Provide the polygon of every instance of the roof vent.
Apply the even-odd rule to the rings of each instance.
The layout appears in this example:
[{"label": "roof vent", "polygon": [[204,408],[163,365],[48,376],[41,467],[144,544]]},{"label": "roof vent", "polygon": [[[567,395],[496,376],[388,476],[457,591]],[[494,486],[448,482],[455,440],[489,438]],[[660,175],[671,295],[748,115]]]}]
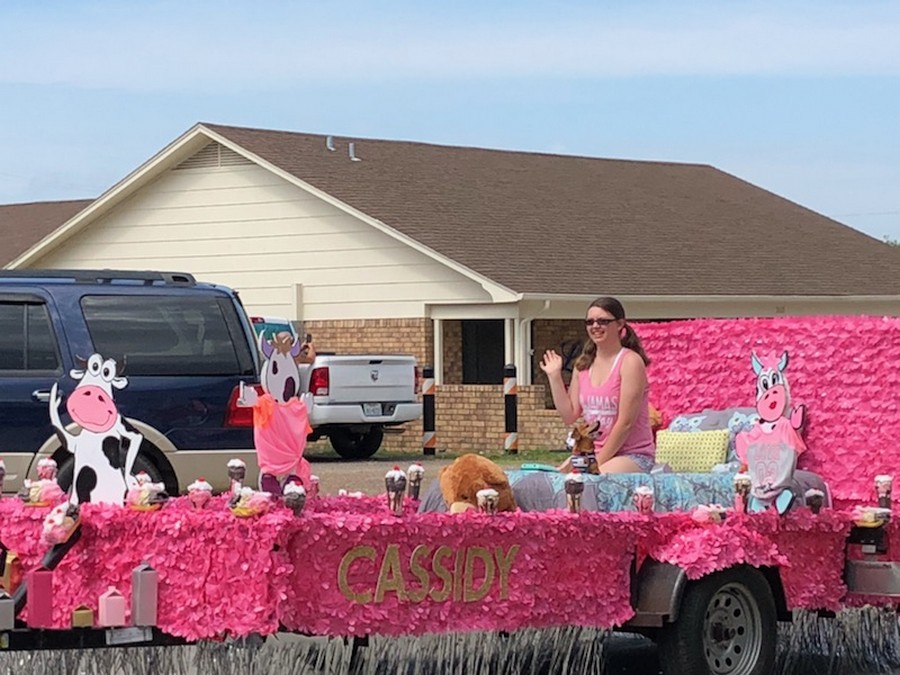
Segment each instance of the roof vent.
[{"label": "roof vent", "polygon": [[202,149],[175,167],[175,170],[180,170],[204,168],[219,168],[231,166],[251,165],[253,162],[242,155],[229,149],[218,143],[211,142]]},{"label": "roof vent", "polygon": [[355,143],[350,142],[348,146],[349,157],[351,161],[363,161],[355,155]]},{"label": "roof vent", "polygon": [[332,135],[328,135],[326,139],[326,147],[329,151],[333,151],[332,152],[336,150],[336,148],[334,144],[334,138]]}]

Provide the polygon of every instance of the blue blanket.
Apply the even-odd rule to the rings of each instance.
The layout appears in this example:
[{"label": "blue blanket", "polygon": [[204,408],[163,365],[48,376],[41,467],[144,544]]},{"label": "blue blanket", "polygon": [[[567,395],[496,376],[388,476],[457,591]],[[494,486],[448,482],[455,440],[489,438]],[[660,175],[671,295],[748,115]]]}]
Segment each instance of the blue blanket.
[{"label": "blue blanket", "polygon": [[[635,510],[631,497],[636,487],[646,485],[654,489],[654,510],[660,512],[694,510],[698,505],[716,503],[727,507],[734,504],[733,473],[679,473],[586,475],[581,508],[592,511],[616,511]],[[520,509],[524,511],[541,511],[566,508],[564,482],[566,474],[543,471],[511,470],[506,472]],[[819,475],[804,471],[796,471],[794,490],[799,497],[797,503],[802,503],[804,490],[814,487],[826,493],[826,506],[829,502],[826,486]],[[433,480],[423,496],[419,511],[446,511],[447,507],[441,495],[438,482]]]}]

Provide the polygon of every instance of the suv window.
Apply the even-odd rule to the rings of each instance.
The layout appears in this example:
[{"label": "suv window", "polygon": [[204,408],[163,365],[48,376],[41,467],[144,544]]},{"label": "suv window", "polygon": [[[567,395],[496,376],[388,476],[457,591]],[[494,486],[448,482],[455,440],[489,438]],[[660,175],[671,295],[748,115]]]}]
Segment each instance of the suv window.
[{"label": "suv window", "polygon": [[171,296],[84,296],[81,301],[81,306],[95,349],[105,356],[126,357],[126,375],[188,375],[207,376],[252,374],[255,370],[251,353],[233,304],[226,298]]},{"label": "suv window", "polygon": [[55,344],[55,339],[46,305],[42,303],[20,302],[1,302],[0,307],[0,371],[55,371],[59,369],[59,360]]}]

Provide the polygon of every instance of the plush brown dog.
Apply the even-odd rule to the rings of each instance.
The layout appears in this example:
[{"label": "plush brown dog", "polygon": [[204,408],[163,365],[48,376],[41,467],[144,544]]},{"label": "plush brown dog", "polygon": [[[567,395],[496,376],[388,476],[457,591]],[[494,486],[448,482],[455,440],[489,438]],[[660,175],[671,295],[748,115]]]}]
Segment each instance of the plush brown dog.
[{"label": "plush brown dog", "polygon": [[595,454],[594,443],[599,427],[599,422],[589,423],[579,419],[570,432],[567,444],[571,452],[569,464],[572,470],[577,470],[583,473],[599,474],[598,465]]},{"label": "plush brown dog", "polygon": [[517,507],[509,482],[505,473],[495,462],[476,454],[465,454],[456,459],[453,463],[443,468],[439,475],[439,483],[442,495],[452,514],[477,508],[477,494],[479,490],[491,488],[499,493],[498,511],[514,511]]}]

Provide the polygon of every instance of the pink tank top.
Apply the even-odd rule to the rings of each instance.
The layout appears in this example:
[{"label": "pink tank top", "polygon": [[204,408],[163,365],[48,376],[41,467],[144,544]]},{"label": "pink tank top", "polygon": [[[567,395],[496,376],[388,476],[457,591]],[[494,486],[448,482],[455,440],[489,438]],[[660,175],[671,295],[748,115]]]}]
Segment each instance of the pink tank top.
[{"label": "pink tank top", "polygon": [[[615,359],[612,368],[607,378],[599,387],[591,384],[590,369],[579,371],[579,395],[584,421],[600,421],[600,432],[595,443],[596,450],[602,448],[618,415],[621,385],[621,361],[627,349],[622,348]],[[638,454],[655,457],[655,448],[649,416],[648,399],[648,391],[645,389],[635,423],[616,455]]]}]

